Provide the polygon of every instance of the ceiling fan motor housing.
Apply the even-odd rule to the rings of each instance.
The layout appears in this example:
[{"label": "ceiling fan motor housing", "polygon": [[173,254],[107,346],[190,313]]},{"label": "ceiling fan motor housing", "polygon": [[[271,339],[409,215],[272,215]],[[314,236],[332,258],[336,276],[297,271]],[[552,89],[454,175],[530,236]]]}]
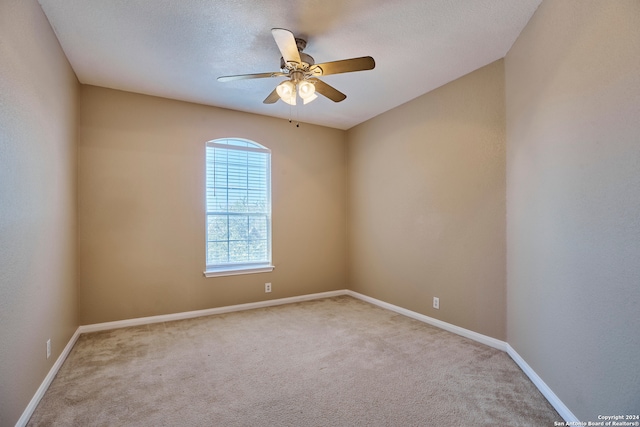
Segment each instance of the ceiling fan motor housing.
[{"label": "ceiling fan motor housing", "polygon": [[[302,68],[307,68],[315,64],[315,62],[314,58],[307,54],[302,52],[299,52],[300,57],[302,62]],[[287,66],[286,62],[282,56],[280,59],[280,68],[284,71],[288,69]]]}]

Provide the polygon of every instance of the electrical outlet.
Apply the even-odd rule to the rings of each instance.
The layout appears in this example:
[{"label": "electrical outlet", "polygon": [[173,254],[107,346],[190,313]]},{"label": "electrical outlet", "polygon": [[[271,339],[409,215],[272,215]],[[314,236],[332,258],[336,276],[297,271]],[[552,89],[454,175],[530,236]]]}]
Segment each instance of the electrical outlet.
[{"label": "electrical outlet", "polygon": [[48,339],[46,343],[46,358],[48,359],[51,355],[51,339]]},{"label": "electrical outlet", "polygon": [[435,309],[439,309],[439,298],[437,297],[433,297],[433,308]]},{"label": "electrical outlet", "polygon": [[265,283],[265,293],[270,293],[271,291],[271,283]]}]

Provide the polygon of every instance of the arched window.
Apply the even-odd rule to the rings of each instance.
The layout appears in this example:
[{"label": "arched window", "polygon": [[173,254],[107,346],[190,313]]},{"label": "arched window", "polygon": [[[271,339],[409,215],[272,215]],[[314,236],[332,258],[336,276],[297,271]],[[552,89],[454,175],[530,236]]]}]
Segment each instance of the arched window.
[{"label": "arched window", "polygon": [[206,142],[206,268],[205,275],[209,277],[272,271],[271,258],[271,185],[270,150],[260,144],[247,140],[235,138],[226,138]]}]

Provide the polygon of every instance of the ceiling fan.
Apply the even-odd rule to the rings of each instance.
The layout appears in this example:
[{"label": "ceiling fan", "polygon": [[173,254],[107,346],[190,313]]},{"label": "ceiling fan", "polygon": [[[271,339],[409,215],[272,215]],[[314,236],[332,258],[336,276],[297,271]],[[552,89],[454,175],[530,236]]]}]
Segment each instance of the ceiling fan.
[{"label": "ceiling fan", "polygon": [[317,78],[327,75],[359,71],[370,70],[376,66],[373,58],[369,56],[315,64],[315,60],[309,55],[302,52],[306,46],[306,40],[299,38],[295,38],[291,31],[275,27],[271,31],[277,45],[282,55],[280,63],[281,70],[276,72],[236,75],[218,77],[217,81],[224,82],[247,79],[278,77],[287,77],[288,79],[279,84],[266,98],[262,103],[273,104],[280,99],[291,105],[296,105],[296,95],[299,95],[305,105],[317,98],[316,92],[335,102],[340,102],[346,99],[346,95]]}]

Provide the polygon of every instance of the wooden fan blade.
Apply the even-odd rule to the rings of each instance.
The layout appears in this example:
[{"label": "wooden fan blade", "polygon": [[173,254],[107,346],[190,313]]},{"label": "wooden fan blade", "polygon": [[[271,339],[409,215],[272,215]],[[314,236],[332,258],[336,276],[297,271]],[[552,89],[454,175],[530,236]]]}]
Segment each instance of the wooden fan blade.
[{"label": "wooden fan blade", "polygon": [[272,34],[285,62],[295,62],[299,64],[301,63],[301,60],[295,38],[292,32],[288,30],[279,28],[272,28]]},{"label": "wooden fan blade", "polygon": [[375,62],[373,58],[369,56],[365,57],[362,57],[336,61],[317,64],[311,67],[310,71],[316,75],[327,75],[351,72],[375,69]]},{"label": "wooden fan blade", "polygon": [[277,92],[277,89],[274,89],[265,99],[263,102],[265,104],[272,104],[278,101],[280,98]]},{"label": "wooden fan blade", "polygon": [[222,76],[216,79],[221,82],[226,82],[240,80],[251,79],[262,78],[277,77],[286,76],[288,75],[281,72],[271,72],[267,73],[263,73],[249,74],[240,75]]},{"label": "wooden fan blade", "polygon": [[346,99],[346,95],[329,85],[318,79],[313,78],[308,80],[315,85],[315,91],[335,102],[340,102]]}]

